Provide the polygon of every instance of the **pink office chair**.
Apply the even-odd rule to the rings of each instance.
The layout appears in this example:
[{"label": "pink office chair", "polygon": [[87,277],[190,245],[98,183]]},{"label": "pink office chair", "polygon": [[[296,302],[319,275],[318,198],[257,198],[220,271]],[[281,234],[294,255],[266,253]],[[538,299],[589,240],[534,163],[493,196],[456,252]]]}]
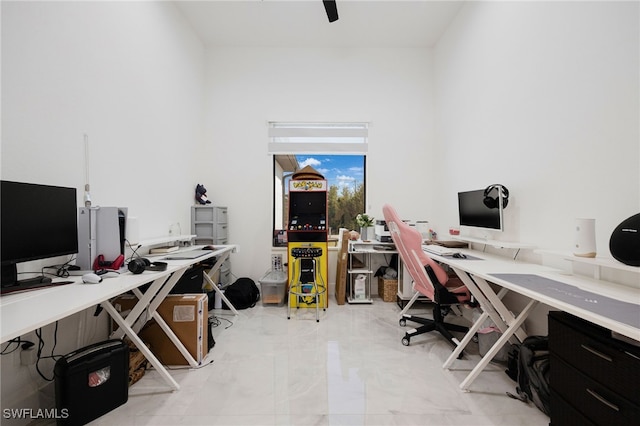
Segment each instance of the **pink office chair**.
[{"label": "pink office chair", "polygon": [[431,331],[437,331],[445,337],[456,347],[458,343],[450,331],[467,332],[469,328],[444,322],[444,318],[450,310],[450,306],[470,303],[471,297],[470,293],[464,284],[456,277],[449,277],[445,270],[422,250],[422,236],[417,230],[411,227],[400,219],[393,207],[389,205],[383,205],[383,214],[392,238],[402,261],[414,282],[414,289],[434,302],[433,313],[433,319],[418,317],[405,313],[399,321],[401,326],[406,326],[406,319],[422,324],[419,328],[407,331],[402,341],[403,345],[409,346],[411,337]]}]

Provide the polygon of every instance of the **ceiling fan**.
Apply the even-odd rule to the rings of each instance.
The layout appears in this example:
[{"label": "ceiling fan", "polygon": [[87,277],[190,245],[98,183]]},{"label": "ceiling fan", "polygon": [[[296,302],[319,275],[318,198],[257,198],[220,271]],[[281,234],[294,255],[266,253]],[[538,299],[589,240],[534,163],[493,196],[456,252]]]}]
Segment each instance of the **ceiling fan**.
[{"label": "ceiling fan", "polygon": [[323,0],[324,7],[326,11],[329,22],[333,22],[338,20],[338,13],[337,9],[336,0]]}]

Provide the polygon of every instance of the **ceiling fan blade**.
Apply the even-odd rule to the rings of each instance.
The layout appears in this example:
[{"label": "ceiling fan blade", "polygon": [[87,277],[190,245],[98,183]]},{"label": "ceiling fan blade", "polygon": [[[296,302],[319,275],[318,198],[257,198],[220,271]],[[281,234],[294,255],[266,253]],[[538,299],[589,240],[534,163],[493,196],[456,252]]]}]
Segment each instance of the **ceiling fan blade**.
[{"label": "ceiling fan blade", "polygon": [[336,2],[335,0],[323,0],[323,2],[327,15],[329,22],[333,22],[338,20],[338,14]]}]

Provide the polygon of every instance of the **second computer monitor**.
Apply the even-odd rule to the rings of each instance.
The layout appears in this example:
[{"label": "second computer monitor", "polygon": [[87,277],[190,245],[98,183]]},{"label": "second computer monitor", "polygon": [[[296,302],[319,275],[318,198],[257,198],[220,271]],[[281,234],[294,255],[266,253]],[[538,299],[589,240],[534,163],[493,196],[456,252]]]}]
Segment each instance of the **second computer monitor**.
[{"label": "second computer monitor", "polygon": [[482,188],[478,190],[466,191],[458,193],[459,220],[461,226],[465,226],[500,231],[504,231],[503,220],[503,210],[502,193],[499,194],[500,199],[496,208],[489,208],[484,204],[485,192]]}]

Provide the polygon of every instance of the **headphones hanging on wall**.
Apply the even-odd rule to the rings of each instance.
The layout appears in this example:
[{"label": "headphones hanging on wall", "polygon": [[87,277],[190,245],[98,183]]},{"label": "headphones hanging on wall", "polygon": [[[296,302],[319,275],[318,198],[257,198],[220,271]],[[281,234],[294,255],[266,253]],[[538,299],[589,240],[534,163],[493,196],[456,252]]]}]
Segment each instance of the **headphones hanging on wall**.
[{"label": "headphones hanging on wall", "polygon": [[145,258],[140,257],[131,260],[128,264],[128,270],[134,274],[140,274],[146,270],[149,271],[166,271],[168,264],[164,262],[152,262]]},{"label": "headphones hanging on wall", "polygon": [[[503,204],[502,202],[502,208],[506,208],[508,204],[509,194],[508,189],[504,186],[500,184],[494,184],[487,187],[484,191],[484,197],[483,201],[486,207],[494,209],[499,207],[500,191],[502,195]],[[496,193],[495,197],[490,194],[495,189]]]}]

